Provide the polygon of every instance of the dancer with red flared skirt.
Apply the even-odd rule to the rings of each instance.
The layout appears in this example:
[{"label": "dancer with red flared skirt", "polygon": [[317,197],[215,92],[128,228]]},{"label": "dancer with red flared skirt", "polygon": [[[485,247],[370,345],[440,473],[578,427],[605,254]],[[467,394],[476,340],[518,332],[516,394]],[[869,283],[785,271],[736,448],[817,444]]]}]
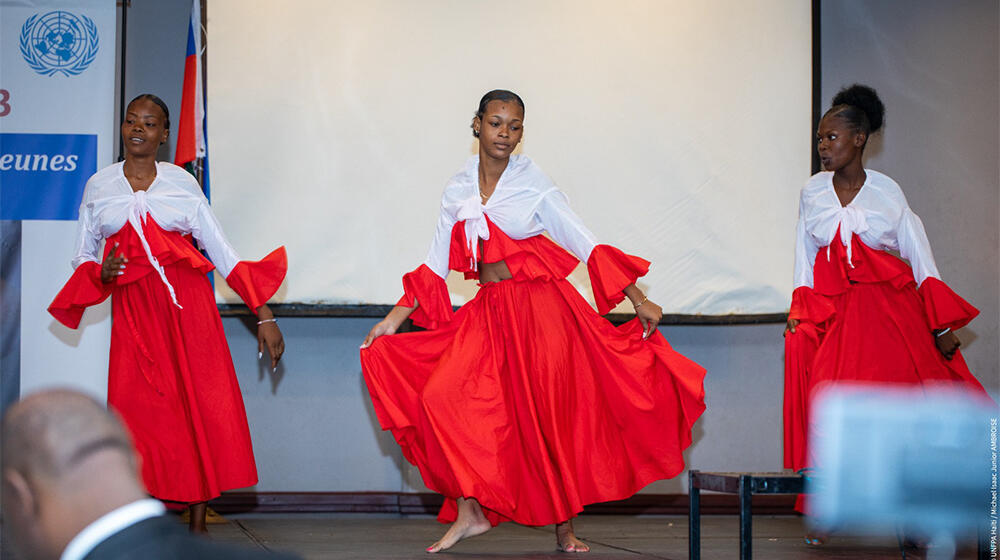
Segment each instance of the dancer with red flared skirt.
[{"label": "dancer with red flared skirt", "polygon": [[[360,352],[365,379],[383,430],[391,430],[408,460],[419,468],[426,486],[447,497],[438,520],[454,523],[443,537],[426,550],[435,553],[506,520],[531,525],[556,524],[557,547],[570,553],[590,550],[574,535],[571,520],[586,504],[626,498],[653,481],[678,475],[684,468],[682,452],[691,442],[691,427],[704,410],[703,368],[674,351],[656,328],[663,312],[634,285],[648,270],[649,262],[597,242],[569,207],[565,196],[527,156],[511,155],[523,135],[524,102],[512,92],[497,89],[484,95],[472,124],[480,150],[446,186],[435,238],[425,263],[403,277],[404,295],[394,309],[369,332]],[[638,318],[617,328],[595,312],[565,278],[581,261],[587,262],[598,310],[606,314],[627,296],[633,302]],[[450,269],[481,283],[476,297],[453,313],[444,279]],[[390,336],[408,316],[427,331]]]},{"label": "dancer with red flared skirt", "polygon": [[[207,273],[217,267],[228,283],[258,316],[259,351],[268,350],[274,368],[284,351],[283,337],[266,303],[283,281],[288,262],[282,246],[259,262],[241,261],[226,239],[195,177],[175,165],[155,161],[156,151],[169,135],[169,112],[158,97],[144,93],[129,103],[121,131],[126,151],[125,161],[103,168],[88,180],[81,205],[73,275],[48,308],[51,314],[67,327],[77,328],[85,308],[112,297],[112,326],[107,403],[120,413],[131,432],[142,463],[142,479],[153,497],[191,505],[191,530],[204,531],[206,502],[226,490],[254,485],[257,475],[242,397]],[[208,260],[191,244],[192,235],[212,259]],[[106,240],[102,259],[98,257],[101,240]]]},{"label": "dancer with red flared skirt", "polygon": [[[826,384],[844,381],[929,386],[939,383],[954,383],[966,387],[971,393],[985,396],[985,391],[964,362],[954,331],[970,322],[979,312],[941,281],[922,222],[910,208],[900,187],[888,176],[863,167],[862,155],[869,136],[881,128],[885,109],[874,90],[857,84],[840,92],[818,127],[818,151],[825,171],[814,175],[802,190],[797,231],[793,298],[785,334],[784,467],[798,470],[816,465],[809,451],[809,408],[814,391]],[[908,263],[889,253],[896,250]],[[808,537],[815,545],[821,540]]]}]

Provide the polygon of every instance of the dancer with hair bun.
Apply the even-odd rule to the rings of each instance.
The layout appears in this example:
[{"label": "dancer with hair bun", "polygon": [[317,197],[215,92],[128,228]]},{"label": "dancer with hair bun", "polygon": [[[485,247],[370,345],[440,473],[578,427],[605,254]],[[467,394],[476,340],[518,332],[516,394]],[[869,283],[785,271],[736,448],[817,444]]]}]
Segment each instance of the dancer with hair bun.
[{"label": "dancer with hair bun", "polygon": [[[403,277],[404,295],[387,317],[370,330],[360,354],[365,379],[383,430],[391,430],[407,459],[419,468],[426,486],[447,497],[438,519],[453,525],[427,552],[440,552],[505,520],[533,526],[555,524],[558,550],[584,553],[590,548],[575,536],[571,520],[586,504],[624,499],[653,481],[675,476],[684,469],[683,451],[691,442],[691,427],[704,410],[703,369],[673,350],[656,327],[663,313],[634,283],[647,272],[649,262],[597,242],[552,181],[528,157],[512,154],[523,134],[524,102],[513,92],[497,89],[483,96],[471,125],[480,150],[445,187],[437,229],[425,264]],[[607,313],[628,296],[638,317],[617,328],[595,312],[565,278],[582,261],[587,264],[599,313]],[[481,285],[475,298],[453,313],[444,279],[451,268]],[[407,316],[428,331],[393,335]],[[559,245],[542,235],[546,230]]]},{"label": "dancer with hair bun", "polygon": [[[856,84],[839,92],[817,128],[817,148],[824,170],[810,178],[801,193],[794,266],[794,292],[785,334],[784,467],[798,469],[815,466],[808,447],[808,411],[813,392],[822,384],[845,381],[914,385],[954,382],[985,396],[984,388],[969,370],[959,350],[960,343],[954,331],[969,323],[979,312],[941,281],[921,219],[911,210],[899,185],[888,176],[863,167],[863,154],[869,138],[883,126],[885,108],[874,89]],[[907,263],[888,252],[897,250]]]},{"label": "dancer with hair bun", "polygon": [[[121,130],[126,159],[97,171],[87,182],[80,209],[72,275],[47,310],[66,327],[77,328],[86,308],[112,297],[112,323],[107,404],[121,415],[131,433],[141,460],[143,482],[153,497],[190,506],[190,529],[205,532],[206,502],[226,490],[251,486],[258,481],[245,409],[211,285],[206,275],[216,268],[257,317],[259,358],[266,348],[274,368],[284,351],[284,339],[266,302],[276,292],[285,275],[288,260],[282,246],[260,261],[242,261],[228,242],[197,180],[182,168],[156,160],[157,148],[168,139],[170,127],[168,107],[154,94],[142,94],[128,104]],[[207,252],[211,262],[195,248],[192,238]]]}]

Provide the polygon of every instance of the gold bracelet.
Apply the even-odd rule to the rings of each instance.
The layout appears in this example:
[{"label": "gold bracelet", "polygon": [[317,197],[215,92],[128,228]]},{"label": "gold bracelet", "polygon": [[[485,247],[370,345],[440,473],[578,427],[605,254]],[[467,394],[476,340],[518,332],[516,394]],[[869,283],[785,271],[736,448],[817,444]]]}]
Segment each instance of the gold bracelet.
[{"label": "gold bracelet", "polygon": [[644,297],[643,300],[636,304],[633,304],[634,308],[635,309],[636,309],[640,306],[648,301],[648,297]]}]

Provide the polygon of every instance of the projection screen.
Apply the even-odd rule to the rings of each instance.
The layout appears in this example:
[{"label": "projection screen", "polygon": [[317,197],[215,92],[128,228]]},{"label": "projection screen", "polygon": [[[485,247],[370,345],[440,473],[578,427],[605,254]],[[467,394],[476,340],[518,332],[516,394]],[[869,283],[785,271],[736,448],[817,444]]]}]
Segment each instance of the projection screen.
[{"label": "projection screen", "polygon": [[[207,3],[208,130],[213,208],[242,258],[258,259],[280,243],[287,246],[291,267],[276,302],[314,304],[393,304],[402,293],[401,275],[423,262],[432,238],[444,184],[478,148],[469,127],[480,96],[498,87],[519,92],[526,104],[524,139],[518,152],[528,155],[568,194],[572,206],[600,241],[652,261],[651,272],[638,283],[668,313],[719,315],[784,312],[789,304],[798,191],[810,174],[811,32],[810,3],[799,0],[736,2],[729,0],[515,0],[501,3],[472,0],[302,0],[295,2],[211,0]],[[474,296],[477,286],[454,272],[447,281],[456,306]],[[585,267],[579,266],[570,280],[592,301]],[[223,282],[217,282],[220,303],[239,301]]]}]

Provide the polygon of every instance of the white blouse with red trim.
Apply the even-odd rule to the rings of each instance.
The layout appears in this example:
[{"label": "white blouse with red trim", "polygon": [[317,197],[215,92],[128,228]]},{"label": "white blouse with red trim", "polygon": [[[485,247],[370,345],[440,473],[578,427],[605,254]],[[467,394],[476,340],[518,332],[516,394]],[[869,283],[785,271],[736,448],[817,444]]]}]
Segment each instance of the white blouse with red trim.
[{"label": "white blouse with red trim", "polygon": [[524,155],[512,155],[493,193],[484,205],[481,200],[478,174],[479,156],[470,157],[464,166],[448,183],[442,196],[440,216],[430,250],[424,263],[438,276],[445,278],[449,270],[449,251],[452,229],[457,222],[464,221],[465,236],[473,257],[472,268],[475,269],[478,252],[479,239],[489,239],[490,233],[486,221],[486,216],[510,238],[520,240],[535,236],[547,231],[555,241],[586,263],[597,242],[593,234],[570,208],[567,197],[537,165]]},{"label": "white blouse with red trim", "polygon": [[851,256],[851,237],[856,234],[864,244],[876,250],[893,250],[909,261],[918,287],[927,277],[940,278],[927,236],[920,218],[911,210],[901,189],[895,181],[880,172],[866,169],[866,181],[853,200],[846,206],[842,206],[833,186],[833,172],[821,172],[811,177],[801,191],[799,217],[797,225],[794,273],[794,287],[813,287],[813,265],[820,249],[824,247],[828,249],[840,226],[840,241],[846,246],[849,263]]},{"label": "white blouse with red trim", "polygon": [[146,191],[133,191],[123,172],[124,162],[119,162],[99,170],[87,182],[80,207],[76,248],[72,262],[74,269],[86,261],[101,262],[99,251],[101,241],[120,231],[126,222],[131,223],[142,243],[148,259],[168,287],[172,289],[150,248],[142,228],[147,214],[163,229],[192,235],[222,275],[226,278],[241,259],[226,238],[221,227],[199,185],[192,175],[180,167],[164,162],[156,162],[157,176]]}]

